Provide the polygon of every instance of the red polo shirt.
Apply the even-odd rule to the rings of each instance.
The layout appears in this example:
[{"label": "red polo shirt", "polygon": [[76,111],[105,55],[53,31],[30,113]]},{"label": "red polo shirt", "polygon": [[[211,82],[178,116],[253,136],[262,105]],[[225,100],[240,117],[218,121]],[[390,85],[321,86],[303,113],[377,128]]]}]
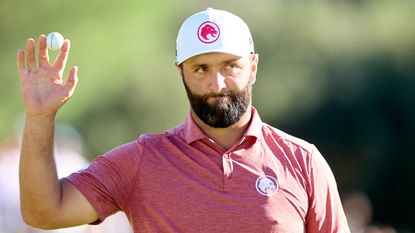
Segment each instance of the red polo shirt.
[{"label": "red polo shirt", "polygon": [[99,157],[86,169],[73,174],[66,178],[82,192],[96,210],[101,220],[118,211],[124,211],[129,219],[135,232],[152,233],[160,232],[207,233],[259,233],[282,232],[293,233],[350,232],[341,203],[333,174],[323,157],[313,145],[282,132],[262,122],[256,110],[252,107],[252,118],[249,128],[239,142],[226,151],[206,136],[193,120],[190,112],[184,124],[161,134],[142,135],[137,140],[114,149]]}]

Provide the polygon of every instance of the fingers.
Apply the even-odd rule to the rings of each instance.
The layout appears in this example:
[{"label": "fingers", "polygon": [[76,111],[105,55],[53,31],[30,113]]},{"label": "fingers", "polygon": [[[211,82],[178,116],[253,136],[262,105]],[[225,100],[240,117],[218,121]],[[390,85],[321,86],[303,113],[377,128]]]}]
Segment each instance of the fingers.
[{"label": "fingers", "polygon": [[17,66],[20,77],[24,77],[23,76],[26,71],[25,60],[25,54],[23,50],[21,49],[19,49],[17,53]]},{"label": "fingers", "polygon": [[54,64],[54,68],[61,71],[62,72],[66,65],[67,60],[69,51],[70,49],[70,41],[67,39],[65,39],[64,43],[58,55]]},{"label": "fingers", "polygon": [[75,66],[70,69],[67,81],[65,85],[65,86],[68,90],[69,93],[72,94],[77,84],[78,80],[77,74],[78,68],[79,67]]},{"label": "fingers", "polygon": [[27,41],[26,52],[26,59],[27,69],[29,72],[37,67],[35,55],[35,42],[33,38],[29,38]]},{"label": "fingers", "polygon": [[[29,72],[33,70],[38,68],[36,57],[36,51],[35,40],[32,38],[28,38],[26,46],[26,52],[19,50],[17,54],[17,65],[20,76],[22,76],[25,72]],[[62,76],[63,71],[66,65],[70,48],[70,40],[66,39],[57,57],[53,66],[59,73],[59,76]],[[39,38],[39,52],[38,50],[39,56],[39,67],[45,66],[50,64],[48,53],[48,50],[46,42],[46,35],[40,35]],[[76,71],[72,71],[76,73]]]},{"label": "fingers", "polygon": [[44,35],[40,35],[39,38],[39,66],[44,66],[49,64],[48,50],[46,42],[46,36]]}]

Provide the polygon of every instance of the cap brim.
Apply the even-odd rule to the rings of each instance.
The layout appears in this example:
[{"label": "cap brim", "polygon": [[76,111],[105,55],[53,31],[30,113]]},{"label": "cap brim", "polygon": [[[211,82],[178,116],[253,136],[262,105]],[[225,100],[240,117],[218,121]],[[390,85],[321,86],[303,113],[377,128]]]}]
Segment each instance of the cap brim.
[{"label": "cap brim", "polygon": [[248,56],[249,55],[255,53],[253,52],[248,53],[244,53],[233,51],[228,49],[224,49],[212,48],[214,49],[210,49],[197,52],[190,55],[184,56],[179,60],[175,62],[177,63],[175,64],[179,65],[191,58],[200,55],[210,53],[224,53],[234,55],[240,57]]}]

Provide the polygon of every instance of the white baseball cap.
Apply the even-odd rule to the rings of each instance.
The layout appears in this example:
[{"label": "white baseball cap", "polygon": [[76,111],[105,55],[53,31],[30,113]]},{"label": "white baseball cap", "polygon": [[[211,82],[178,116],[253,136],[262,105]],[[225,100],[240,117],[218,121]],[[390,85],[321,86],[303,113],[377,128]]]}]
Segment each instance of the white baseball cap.
[{"label": "white baseball cap", "polygon": [[213,52],[220,52],[227,53],[242,57],[254,53],[254,43],[249,29],[245,22],[239,17],[227,11],[209,8],[204,11],[195,14],[186,19],[183,23],[179,31],[176,42],[176,64],[180,64],[191,57],[202,54]]}]

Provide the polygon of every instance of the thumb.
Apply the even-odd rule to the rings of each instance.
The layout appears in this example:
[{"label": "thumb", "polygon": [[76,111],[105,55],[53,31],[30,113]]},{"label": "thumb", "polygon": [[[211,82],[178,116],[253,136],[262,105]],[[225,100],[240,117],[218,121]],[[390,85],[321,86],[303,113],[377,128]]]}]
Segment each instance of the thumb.
[{"label": "thumb", "polygon": [[77,72],[79,67],[75,66],[71,68],[69,72],[68,78],[66,82],[65,86],[68,90],[69,93],[72,94],[77,84],[78,80]]}]

